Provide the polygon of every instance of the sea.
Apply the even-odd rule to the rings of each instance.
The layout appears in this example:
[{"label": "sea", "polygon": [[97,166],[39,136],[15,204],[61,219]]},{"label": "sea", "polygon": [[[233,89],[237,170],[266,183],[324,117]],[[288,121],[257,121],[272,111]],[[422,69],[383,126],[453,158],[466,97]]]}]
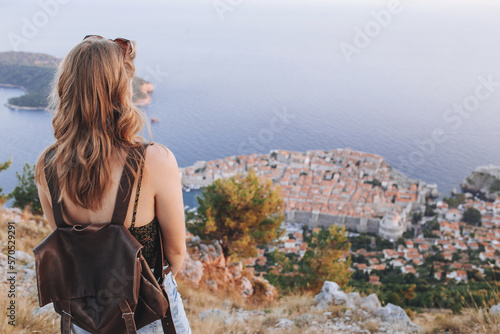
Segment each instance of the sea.
[{"label": "sea", "polygon": [[[431,0],[365,0],[284,0],[100,1],[56,0],[32,1],[0,0],[0,52],[9,51],[41,52],[62,58],[87,35],[96,34],[111,38],[121,37],[135,41],[137,49],[136,73],[155,85],[151,104],[143,108],[148,118],[159,118],[151,127],[152,139],[170,148],[181,168],[200,160],[208,160],[249,153],[268,153],[271,149],[302,150],[347,148],[381,155],[391,165],[410,177],[437,184],[441,196],[448,196],[478,165],[500,164],[500,5],[497,1]],[[5,106],[8,98],[23,95],[23,90],[15,88],[0,88],[0,161],[14,160],[9,169],[0,173],[0,186],[6,194],[16,186],[16,173],[21,171],[25,163],[34,164],[42,150],[54,140],[51,126],[52,114],[46,111],[11,110]],[[196,206],[195,191],[185,192],[185,206]]]}]

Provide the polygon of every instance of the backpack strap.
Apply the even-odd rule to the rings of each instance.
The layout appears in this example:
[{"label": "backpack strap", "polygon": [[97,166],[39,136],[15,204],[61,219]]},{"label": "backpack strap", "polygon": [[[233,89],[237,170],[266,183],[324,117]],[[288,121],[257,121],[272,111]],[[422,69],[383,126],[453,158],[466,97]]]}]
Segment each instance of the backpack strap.
[{"label": "backpack strap", "polygon": [[51,198],[53,212],[55,223],[57,227],[65,227],[69,225],[64,222],[62,211],[62,203],[58,201],[59,196],[60,192],[57,181],[57,170],[55,165],[52,165],[50,169],[48,165],[49,160],[54,156],[55,152],[55,147],[52,147],[46,154],[44,159],[45,175],[49,190]]},{"label": "backpack strap", "polygon": [[134,313],[131,309],[130,306],[126,300],[127,299],[120,299],[119,302],[119,306],[122,312],[122,318],[124,318],[127,331],[127,334],[136,334],[137,332],[136,326],[134,318]]},{"label": "backpack strap", "polygon": [[160,246],[159,247],[154,270],[154,275],[160,286],[164,295],[168,302],[168,308],[165,316],[161,320],[162,326],[164,333],[169,334],[178,334],[174,324],[173,319],[171,307],[171,303],[169,299],[168,294],[165,289],[163,282],[166,276],[163,270],[164,257],[161,230],[160,226],[158,224],[157,229],[157,234],[158,232]]},{"label": "backpack strap", "polygon": [[[125,219],[127,214],[131,195],[131,189],[130,189],[134,182],[134,176],[132,172],[126,168],[127,163],[131,163],[136,169],[137,167],[136,162],[132,160],[132,156],[130,153],[127,158],[127,162],[124,166],[115,202],[115,205],[112,218],[111,223],[120,225],[124,224]],[[142,153],[145,154],[145,149],[147,144],[143,144],[139,149],[143,150]]]},{"label": "backpack strap", "polygon": [[61,334],[71,334],[71,318],[73,317],[70,312],[71,311],[70,309],[71,301],[67,299],[63,299],[65,300],[61,300],[62,315],[61,320]]},{"label": "backpack strap", "polygon": [[135,220],[138,203],[140,191],[141,184],[143,173],[144,159],[141,164],[140,171],[139,179],[138,181],[136,195],[134,203],[134,207],[133,212],[131,227],[132,229],[135,225]]}]

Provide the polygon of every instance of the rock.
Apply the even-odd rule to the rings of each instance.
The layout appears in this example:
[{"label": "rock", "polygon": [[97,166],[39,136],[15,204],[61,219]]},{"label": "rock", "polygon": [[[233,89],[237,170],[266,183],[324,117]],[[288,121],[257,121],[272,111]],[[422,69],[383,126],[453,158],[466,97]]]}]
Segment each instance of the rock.
[{"label": "rock", "polygon": [[500,315],[500,304],[499,304],[492,306],[489,312],[492,315]]},{"label": "rock", "polygon": [[357,292],[351,292],[347,294],[347,296],[348,300],[346,306],[352,309],[353,309],[357,308],[360,303],[361,303],[362,299],[359,293]]},{"label": "rock", "polygon": [[275,327],[278,328],[283,328],[288,327],[293,325],[293,321],[292,321],[288,319],[282,318],[276,323]]},{"label": "rock", "polygon": [[27,253],[23,251],[18,250],[16,251],[15,252],[15,257],[16,261],[28,263],[33,261],[33,257],[28,254]]},{"label": "rock", "polygon": [[240,281],[240,287],[239,285],[240,293],[243,297],[248,297],[253,294],[254,291],[252,283],[246,277],[242,277]]},{"label": "rock", "polygon": [[186,279],[191,282],[194,286],[198,286],[203,276],[204,270],[203,265],[201,261],[195,260],[188,253],[181,269],[180,273],[181,279]]},{"label": "rock", "polygon": [[24,268],[24,280],[33,281],[35,281],[36,274],[34,270],[32,269],[30,269]]},{"label": "rock", "polygon": [[212,279],[210,279],[205,281],[206,286],[211,289],[215,289],[214,290],[218,288],[218,286],[216,282]]},{"label": "rock", "polygon": [[192,245],[197,244],[198,244],[202,241],[201,240],[199,236],[195,236],[193,237],[192,237],[189,243]]},{"label": "rock", "polygon": [[54,306],[53,308],[53,303],[49,303],[42,307],[37,306],[34,310],[33,308],[32,314],[34,317],[40,315],[44,316],[43,315],[51,313],[55,313]]},{"label": "rock", "polygon": [[317,303],[317,307],[322,309],[328,308],[330,304],[339,305],[344,305],[348,303],[348,296],[342,291],[337,283],[328,281],[325,281],[322,289],[319,294],[314,297],[314,299]]},{"label": "rock", "polygon": [[252,315],[249,311],[241,309],[238,309],[236,312],[236,319],[243,322],[248,321]]},{"label": "rock", "polygon": [[413,323],[404,310],[400,307],[390,303],[383,307],[378,308],[374,312],[375,316],[379,317],[382,321],[386,323],[385,325],[388,329],[391,328],[392,332],[400,330],[402,331],[401,333],[420,333],[420,327]]},{"label": "rock", "polygon": [[500,196],[500,191],[492,189],[492,186],[497,183],[500,178],[500,166],[492,165],[482,166],[476,167],[474,171],[470,176],[466,177],[460,185],[463,191],[469,192],[473,194],[480,193],[486,199],[490,201],[494,201],[499,194]]},{"label": "rock", "polygon": [[201,282],[211,290],[225,289],[226,290],[237,290],[243,298],[247,298],[253,295],[257,290],[259,293],[259,298],[271,301],[276,299],[278,295],[277,289],[264,279],[256,277],[251,273],[243,269],[242,262],[227,264],[220,243],[216,241],[208,244],[196,241],[196,237],[192,237],[188,249],[188,253],[180,272],[181,278],[192,284],[195,287],[199,287]]},{"label": "rock", "polygon": [[6,266],[8,262],[7,263],[8,259],[8,256],[2,253],[0,253],[0,267]]},{"label": "rock", "polygon": [[33,261],[29,263],[24,267],[30,269],[35,269],[35,262]]},{"label": "rock", "polygon": [[226,267],[226,264],[222,249],[218,241],[214,241],[213,243],[208,245],[204,244],[199,244],[199,252],[193,256],[195,259],[199,259],[203,264],[210,265],[220,268]]},{"label": "rock", "polygon": [[278,296],[278,292],[276,288],[272,285],[266,279],[259,277],[254,277],[253,282],[253,286],[259,288],[254,288],[254,290],[261,291],[263,290],[263,294],[265,297],[266,301],[271,301],[276,300]]},{"label": "rock", "polygon": [[363,298],[362,298],[359,304],[359,307],[367,310],[374,311],[378,308],[381,308],[381,304],[376,294],[372,294],[368,296]]},{"label": "rock", "polygon": [[210,318],[213,319],[223,319],[227,317],[228,315],[227,313],[217,308],[213,309],[212,309],[201,312],[199,316],[200,320],[205,320]]}]

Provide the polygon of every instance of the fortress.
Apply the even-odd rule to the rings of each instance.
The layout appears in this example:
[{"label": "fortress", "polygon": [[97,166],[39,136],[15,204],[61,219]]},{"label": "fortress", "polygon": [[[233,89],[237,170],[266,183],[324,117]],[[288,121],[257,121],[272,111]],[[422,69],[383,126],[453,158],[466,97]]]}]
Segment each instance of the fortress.
[{"label": "fortress", "polygon": [[395,212],[389,212],[384,215],[382,219],[362,217],[357,217],[342,215],[334,215],[318,212],[312,212],[296,210],[285,212],[286,216],[286,221],[302,225],[306,225],[311,228],[318,227],[328,227],[334,224],[340,226],[344,226],[346,230],[355,231],[361,233],[372,233],[377,234],[384,238],[395,240],[402,236],[411,226],[411,219],[408,218],[411,211],[411,204],[408,204],[406,208],[401,211],[401,213]]}]

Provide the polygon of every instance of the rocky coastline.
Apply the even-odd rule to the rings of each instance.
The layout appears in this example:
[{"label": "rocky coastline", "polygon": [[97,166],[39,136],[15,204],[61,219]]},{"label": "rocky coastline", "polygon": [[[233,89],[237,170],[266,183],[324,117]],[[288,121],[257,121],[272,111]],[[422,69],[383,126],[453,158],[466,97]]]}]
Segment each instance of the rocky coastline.
[{"label": "rocky coastline", "polygon": [[463,181],[460,185],[461,189],[465,192],[469,192],[473,194],[478,194],[480,198],[482,198],[488,201],[494,201],[500,193],[500,166],[492,165],[488,165],[486,166],[482,166],[476,167],[474,171],[467,177]]},{"label": "rocky coastline", "polygon": [[149,82],[143,82],[139,87],[139,91],[143,94],[140,94],[140,98],[133,99],[133,103],[137,106],[143,107],[146,106],[150,104],[152,100],[151,93],[153,93],[154,89],[153,84]]}]

